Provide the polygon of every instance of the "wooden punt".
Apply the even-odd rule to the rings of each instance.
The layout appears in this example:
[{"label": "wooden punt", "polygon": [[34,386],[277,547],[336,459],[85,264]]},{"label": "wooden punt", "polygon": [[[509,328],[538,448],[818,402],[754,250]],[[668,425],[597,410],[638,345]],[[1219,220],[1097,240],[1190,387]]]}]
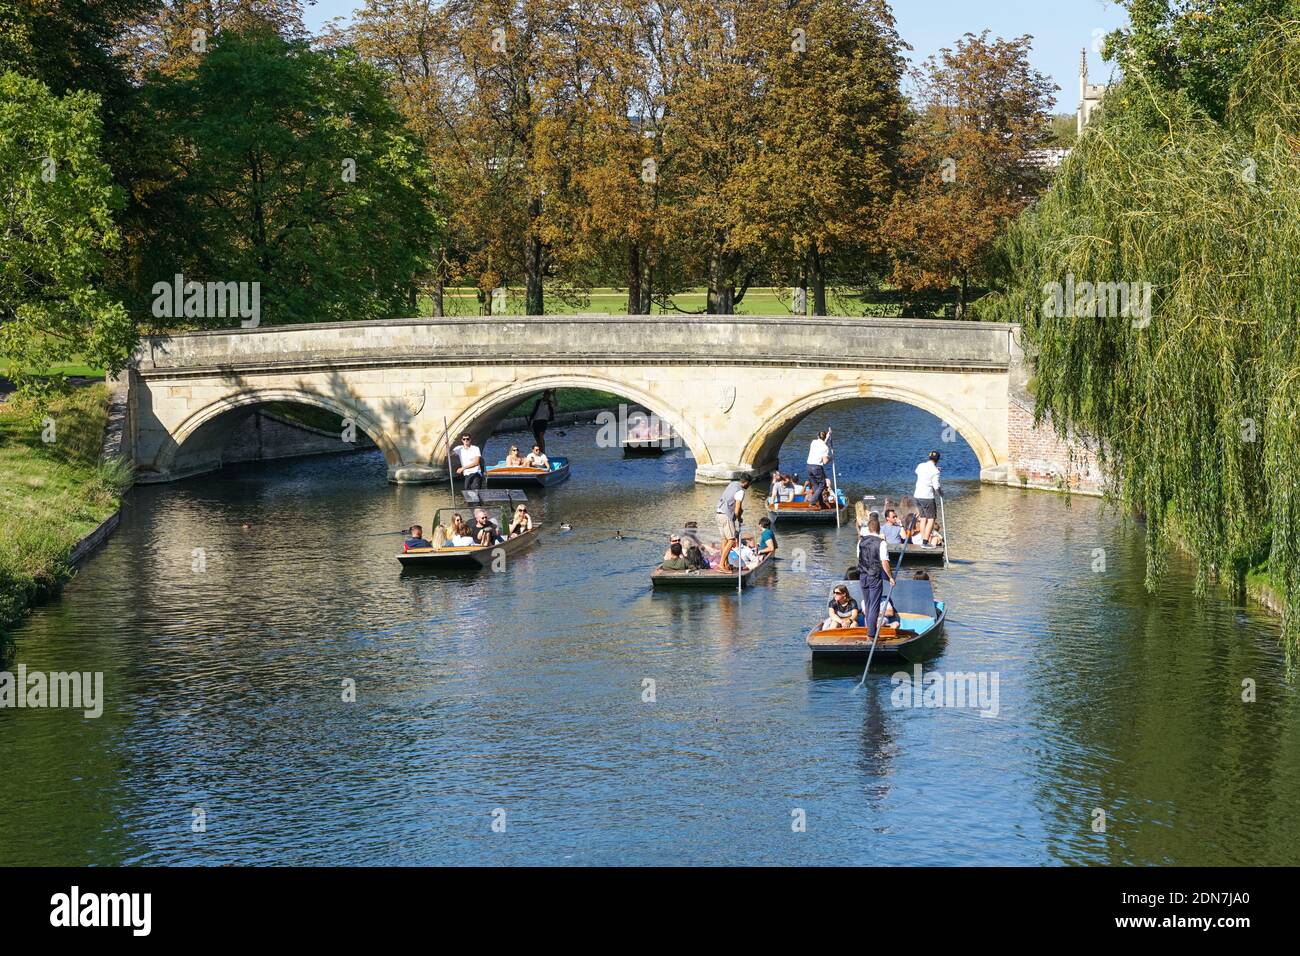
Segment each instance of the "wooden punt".
[{"label": "wooden punt", "polygon": [[622,445],[622,450],[625,457],[644,457],[659,456],[673,447],[673,436],[669,434],[633,438],[629,437],[625,439]]},{"label": "wooden punt", "polygon": [[569,458],[556,456],[549,459],[550,469],[521,466],[508,466],[502,461],[484,469],[484,484],[501,484],[508,483],[513,486],[523,485],[552,486],[567,480],[570,476]]},{"label": "wooden punt", "polygon": [[[481,546],[449,546],[407,550],[397,554],[397,559],[404,569],[445,570],[460,569],[479,570],[492,564],[499,552],[509,557],[522,552],[537,542],[540,534],[540,526],[535,524],[532,530],[495,545]],[[435,512],[430,535],[434,534],[439,525],[449,526],[451,512],[464,509],[444,508]],[[508,527],[508,512],[504,511],[499,515],[498,527]]]},{"label": "wooden punt", "polygon": [[[935,600],[931,581],[900,578],[890,593],[890,600],[899,616],[898,626],[882,628],[872,660],[919,662],[934,653],[942,639],[946,617],[945,602]],[[831,630],[820,630],[820,622],[808,635],[806,641],[815,659],[865,659],[871,651],[872,642],[864,626]],[[861,607],[863,603],[863,592],[858,581],[841,581]]]},{"label": "wooden punt", "polygon": [[748,587],[755,581],[766,575],[774,562],[771,557],[766,557],[753,568],[741,574],[724,572],[717,570],[667,571],[657,567],[651,574],[652,587],[658,589],[736,590],[738,576],[741,588]]},{"label": "wooden punt", "polygon": [[767,514],[774,524],[779,520],[783,522],[822,523],[835,524],[849,522],[849,505],[841,490],[838,497],[838,508],[819,509],[811,507],[802,495],[796,495],[792,501],[774,501],[769,498],[766,503]]}]

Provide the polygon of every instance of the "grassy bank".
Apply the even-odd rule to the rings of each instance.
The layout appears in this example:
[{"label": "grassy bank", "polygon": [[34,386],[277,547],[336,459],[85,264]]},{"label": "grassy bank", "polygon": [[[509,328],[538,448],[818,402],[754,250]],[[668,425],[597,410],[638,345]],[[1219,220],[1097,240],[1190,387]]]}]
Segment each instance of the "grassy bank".
[{"label": "grassy bank", "polygon": [[0,405],[0,635],[8,631],[32,603],[55,591],[71,574],[66,559],[74,546],[117,509],[125,482],[124,470],[111,463],[101,464],[100,456],[107,415],[107,390],[100,384],[59,399],[43,414],[16,398]]}]

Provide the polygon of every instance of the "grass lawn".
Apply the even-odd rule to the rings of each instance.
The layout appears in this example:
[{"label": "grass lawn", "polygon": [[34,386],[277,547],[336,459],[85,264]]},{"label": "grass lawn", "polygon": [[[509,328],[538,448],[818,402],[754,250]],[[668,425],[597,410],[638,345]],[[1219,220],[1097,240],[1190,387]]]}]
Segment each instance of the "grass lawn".
[{"label": "grass lawn", "polygon": [[[548,289],[545,301],[547,314],[559,315],[585,313],[620,315],[626,313],[626,289],[597,288],[582,292],[566,300],[554,290]],[[835,316],[891,316],[899,314],[902,304],[900,293],[887,290],[867,294],[846,290],[828,290],[828,311]],[[736,311],[740,315],[792,315],[790,290],[785,288],[756,288],[749,289]],[[473,316],[479,314],[479,302],[474,288],[447,288],[444,293],[444,312],[450,316]],[[703,313],[708,295],[702,287],[672,296],[673,309],[654,308],[655,314]],[[523,287],[509,287],[506,307],[506,314],[519,314],[523,309]],[[420,313],[427,316],[432,311],[428,298],[420,301]],[[937,307],[933,315],[940,318],[943,312]]]},{"label": "grass lawn", "polygon": [[[100,464],[102,440],[107,418],[107,390],[97,384],[55,401],[46,413],[40,414],[18,398],[0,404],[0,634],[13,625],[32,602],[57,589],[69,576],[66,558],[74,546],[117,508],[127,475],[116,463]],[[53,420],[53,442],[47,443],[42,438],[46,417]]]}]

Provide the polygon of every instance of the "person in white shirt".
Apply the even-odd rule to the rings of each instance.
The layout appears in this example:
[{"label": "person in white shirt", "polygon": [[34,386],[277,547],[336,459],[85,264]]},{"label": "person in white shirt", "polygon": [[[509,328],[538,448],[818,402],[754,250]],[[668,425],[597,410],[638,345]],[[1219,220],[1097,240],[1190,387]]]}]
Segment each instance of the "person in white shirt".
[{"label": "person in white shirt", "polygon": [[470,434],[464,434],[461,438],[461,447],[457,450],[460,466],[456,469],[456,473],[464,478],[466,490],[476,490],[482,487],[483,481],[482,454],[478,446],[474,445]]},{"label": "person in white shirt", "polygon": [[922,548],[932,548],[931,540],[936,517],[936,495],[941,494],[939,461],[941,456],[937,450],[930,452],[927,460],[915,467],[917,479],[914,491],[914,497],[917,501],[918,511],[920,519],[917,530]]},{"label": "person in white shirt", "polygon": [[524,464],[528,467],[545,469],[549,468],[549,459],[542,450],[539,445],[535,444],[530,452],[524,459]]},{"label": "person in white shirt", "polygon": [[829,431],[821,431],[810,444],[807,461],[808,469],[809,489],[805,496],[805,500],[810,508],[817,510],[823,510],[823,490],[827,483],[825,466],[830,460],[830,450],[827,441]]}]

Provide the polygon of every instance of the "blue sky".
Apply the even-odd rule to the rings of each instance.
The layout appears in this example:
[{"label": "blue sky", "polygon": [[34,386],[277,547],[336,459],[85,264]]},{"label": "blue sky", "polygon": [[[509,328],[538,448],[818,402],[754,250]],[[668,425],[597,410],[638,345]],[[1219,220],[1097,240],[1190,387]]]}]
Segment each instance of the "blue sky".
[{"label": "blue sky", "polygon": [[[1033,60],[1035,67],[1052,78],[1059,87],[1057,112],[1073,112],[1077,104],[1078,64],[1080,50],[1088,46],[1092,82],[1104,82],[1109,77],[1110,67],[1102,63],[1098,50],[1098,38],[1126,21],[1125,12],[1112,0],[1000,0],[991,3],[974,0],[895,0],[892,4],[903,39],[913,47],[912,58],[917,63],[946,46],[950,46],[966,32],[978,33],[987,28],[996,36],[1011,37],[1027,34],[1034,36]],[[319,0],[307,13],[308,26],[315,30],[326,20],[340,16],[348,17],[361,3],[357,0]]]}]

